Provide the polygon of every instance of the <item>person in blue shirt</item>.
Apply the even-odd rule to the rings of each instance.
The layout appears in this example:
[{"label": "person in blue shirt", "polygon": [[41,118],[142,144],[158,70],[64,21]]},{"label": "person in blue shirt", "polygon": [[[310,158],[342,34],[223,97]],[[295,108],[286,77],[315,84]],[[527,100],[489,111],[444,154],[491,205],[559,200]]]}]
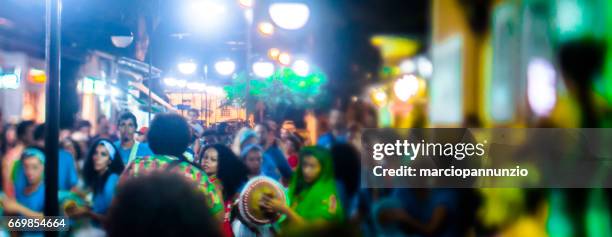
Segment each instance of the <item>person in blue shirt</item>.
[{"label": "person in blue shirt", "polygon": [[265,124],[259,124],[255,126],[255,131],[260,145],[264,150],[264,157],[262,165],[262,170],[265,175],[277,180],[280,180],[281,177],[287,181],[291,178],[292,170],[285,156],[280,148],[278,144],[279,143],[273,129],[269,126]]},{"label": "person in blue shirt", "polygon": [[342,112],[336,109],[332,109],[329,114],[329,119],[330,131],[323,134],[319,137],[317,141],[317,145],[330,149],[334,144],[338,144],[347,143],[348,139],[348,136],[346,131],[344,118]]},{"label": "person in blue shirt", "polygon": [[377,216],[380,224],[386,228],[390,226],[395,226],[402,234],[417,236],[456,236],[460,235],[456,220],[459,220],[457,215],[459,195],[457,190],[449,189],[420,189],[404,188],[395,190],[392,196],[394,202],[389,206],[379,211]]},{"label": "person in blue shirt", "polygon": [[117,122],[117,126],[120,134],[120,140],[114,144],[118,149],[118,151],[122,159],[124,165],[127,166],[128,162],[133,159],[137,157],[142,157],[152,155],[154,154],[146,143],[137,143],[134,136],[137,128],[137,121],[135,115],[130,112],[126,112],[121,114]]},{"label": "person in blue shirt", "polygon": [[20,160],[20,163],[16,165],[16,170],[20,170],[26,176],[26,184],[20,187],[16,186],[15,189],[15,199],[5,198],[1,201],[5,212],[12,213],[22,216],[31,217],[43,217],[44,199],[44,195],[45,191],[43,179],[43,175],[45,159],[43,152],[39,148],[29,147],[24,150]]},{"label": "person in blue shirt", "polygon": [[[5,197],[2,200],[2,205],[5,213],[26,217],[37,218],[43,217],[43,213],[45,202],[44,167],[46,158],[43,152],[40,148],[31,146],[25,149],[19,161],[16,165],[13,176],[17,175],[17,171],[25,177],[25,183],[19,186],[15,186],[15,199]],[[61,191],[57,193],[60,203],[60,207],[67,203],[72,202],[75,206],[79,204],[79,199],[71,196],[70,192]],[[24,232],[21,236],[43,236],[43,232]]]},{"label": "person in blue shirt", "polygon": [[85,186],[93,191],[92,208],[85,207],[72,209],[67,211],[68,215],[74,218],[83,217],[89,217],[98,222],[104,221],[107,211],[110,206],[115,194],[115,190],[121,174],[124,168],[123,162],[117,148],[107,139],[101,139],[92,143],[84,164],[83,171]]},{"label": "person in blue shirt", "polygon": [[[74,158],[71,153],[60,147],[58,158],[58,187],[59,191],[70,191],[77,185],[78,181],[78,173],[76,169],[76,164]],[[15,168],[12,176],[15,188],[24,188],[27,184],[27,178],[22,169]],[[38,125],[34,131],[34,140],[38,147],[44,147],[44,124],[40,124],[42,125]]]}]

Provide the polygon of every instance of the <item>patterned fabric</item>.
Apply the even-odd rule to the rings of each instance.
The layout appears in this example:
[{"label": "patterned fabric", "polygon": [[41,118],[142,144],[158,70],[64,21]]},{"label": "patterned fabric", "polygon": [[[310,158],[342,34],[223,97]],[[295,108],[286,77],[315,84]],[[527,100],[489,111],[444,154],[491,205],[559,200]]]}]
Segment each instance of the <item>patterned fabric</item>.
[{"label": "patterned fabric", "polygon": [[128,177],[136,177],[144,173],[155,171],[162,171],[170,169],[169,171],[184,175],[189,180],[194,181],[197,185],[199,190],[203,192],[207,198],[207,203],[214,215],[223,211],[223,203],[220,192],[215,188],[214,184],[210,182],[207,175],[201,170],[187,162],[181,161],[177,158],[172,156],[158,155],[154,155],[152,156],[140,157],[133,160],[125,170],[120,179],[120,183],[123,183]]}]

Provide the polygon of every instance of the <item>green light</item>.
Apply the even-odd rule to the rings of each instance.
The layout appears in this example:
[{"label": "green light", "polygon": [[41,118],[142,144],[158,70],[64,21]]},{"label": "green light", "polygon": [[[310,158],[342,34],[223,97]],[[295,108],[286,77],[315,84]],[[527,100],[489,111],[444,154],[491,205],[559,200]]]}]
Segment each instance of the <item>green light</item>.
[{"label": "green light", "polygon": [[566,207],[565,198],[562,192],[558,190],[554,190],[550,193],[549,202],[549,217],[547,223],[547,229],[550,237],[569,237],[574,236],[574,232],[573,227],[566,212],[565,207]]},{"label": "green light", "polygon": [[603,189],[593,189],[589,194],[588,205],[585,219],[586,221],[587,236],[593,237],[604,236],[612,236],[612,231],[610,226],[611,220],[608,206],[606,200],[605,193]]}]

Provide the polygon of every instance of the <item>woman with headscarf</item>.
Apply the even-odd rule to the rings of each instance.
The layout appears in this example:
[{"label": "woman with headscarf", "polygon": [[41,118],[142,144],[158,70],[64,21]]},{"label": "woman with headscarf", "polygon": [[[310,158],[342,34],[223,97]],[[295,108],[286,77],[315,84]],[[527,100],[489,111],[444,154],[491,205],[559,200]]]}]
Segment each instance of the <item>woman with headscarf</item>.
[{"label": "woman with headscarf", "polygon": [[85,186],[93,192],[92,204],[91,208],[88,207],[67,209],[67,213],[72,217],[89,217],[98,222],[103,221],[106,213],[110,205],[115,194],[115,190],[121,174],[124,168],[123,162],[117,149],[110,140],[104,139],[100,139],[93,143],[87,155],[83,169],[83,175]]},{"label": "woman with headscarf", "polygon": [[[9,213],[27,217],[43,217],[43,213],[45,198],[44,171],[44,166],[46,158],[42,150],[36,147],[26,147],[20,158],[16,163],[12,172],[15,194],[15,198],[5,197],[2,200],[2,205],[5,213]],[[76,195],[69,191],[58,191],[58,198],[61,207],[66,205],[64,204],[70,203],[75,206],[82,206],[84,202]]]},{"label": "woman with headscarf", "polygon": [[44,153],[39,148],[29,147],[24,150],[20,159],[16,164],[12,177],[23,173],[26,177],[26,184],[21,185],[15,184],[15,199],[6,196],[2,201],[5,212],[13,213],[19,215],[29,217],[43,217],[44,199],[44,188],[43,175],[45,159]]},{"label": "woman with headscarf", "polygon": [[222,193],[224,202],[225,214],[223,224],[223,233],[227,236],[233,236],[229,217],[230,215],[232,205],[238,197],[241,188],[248,180],[248,169],[234,153],[227,147],[221,144],[216,144],[205,147],[202,151],[198,163],[209,177],[209,181],[215,185],[219,193]]},{"label": "woman with headscarf", "polygon": [[305,147],[300,153],[299,157],[300,159],[297,170],[289,186],[289,195],[291,202],[289,206],[280,200],[269,197],[263,197],[261,205],[264,210],[283,214],[287,216],[287,222],[284,226],[300,226],[321,223],[339,222],[344,220],[343,208],[338,197],[331,156],[326,149],[319,147]]}]

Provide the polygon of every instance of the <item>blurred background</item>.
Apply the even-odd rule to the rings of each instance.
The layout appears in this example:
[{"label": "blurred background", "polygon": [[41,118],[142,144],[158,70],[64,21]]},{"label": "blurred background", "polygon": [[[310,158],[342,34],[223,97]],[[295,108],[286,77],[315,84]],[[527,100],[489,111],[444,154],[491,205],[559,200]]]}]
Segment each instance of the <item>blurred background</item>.
[{"label": "blurred background", "polygon": [[[419,127],[528,128],[532,127],[601,128],[612,126],[612,33],[612,2],[605,0],[340,0],[336,1],[310,0],[63,0],[62,14],[60,127],[65,130],[74,129],[79,122],[88,121],[92,131],[97,131],[101,116],[114,121],[120,112],[129,110],[136,115],[140,127],[147,127],[153,114],[163,112],[180,113],[208,129],[273,120],[282,128],[298,131],[310,144],[335,125],[330,110],[344,111],[348,131],[380,127],[407,128]],[[483,189],[468,191],[478,194],[480,200],[464,217],[474,215],[471,234],[510,236],[612,236],[609,191],[596,189],[557,190],[506,189]],[[45,58],[45,0],[0,0],[0,111],[2,127],[24,120],[44,122],[46,73]]]}]

